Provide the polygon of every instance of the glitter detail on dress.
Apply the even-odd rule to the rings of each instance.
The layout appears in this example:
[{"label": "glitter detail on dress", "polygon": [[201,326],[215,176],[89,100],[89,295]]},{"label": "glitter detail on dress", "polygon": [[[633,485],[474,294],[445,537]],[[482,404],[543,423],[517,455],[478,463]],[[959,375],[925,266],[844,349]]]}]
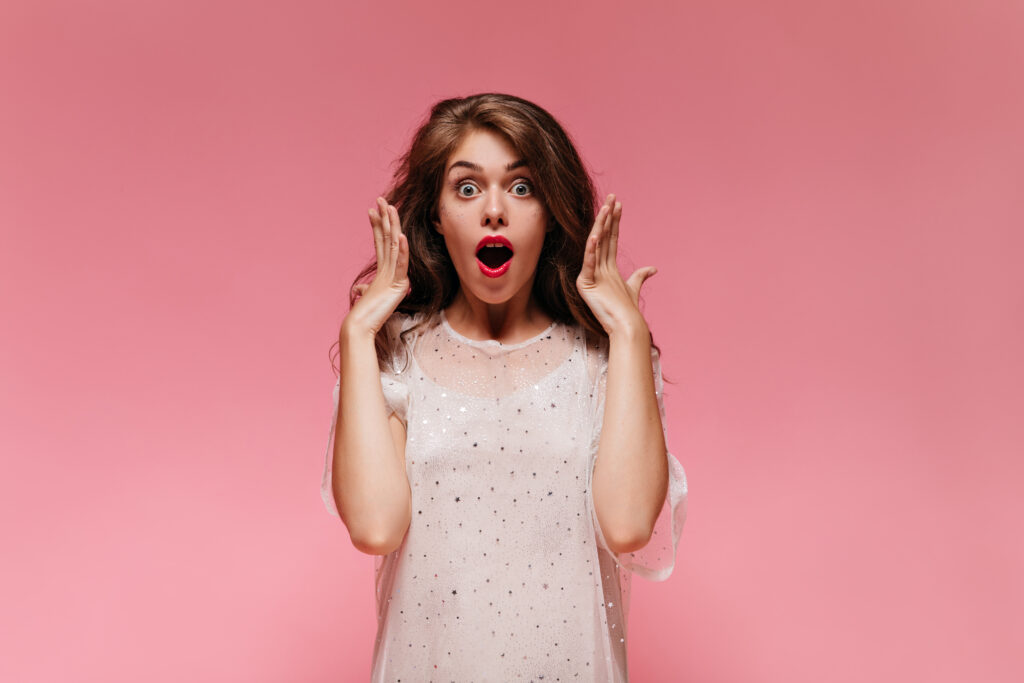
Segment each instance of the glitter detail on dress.
[{"label": "glitter detail on dress", "polygon": [[[662,582],[671,575],[686,514],[687,484],[684,469],[669,452],[669,489],[650,542],[641,550],[616,556],[608,549],[594,511],[590,488],[603,416],[608,351],[606,338],[588,342],[581,328],[557,323],[527,341],[513,344],[469,339],[455,331],[442,313],[406,339],[407,356],[380,373],[387,408],[407,424],[406,469],[412,493],[413,516],[406,537],[395,552],[374,558],[378,625],[372,661],[371,681],[451,681],[569,680],[614,683],[627,681],[627,632],[631,575]],[[333,414],[320,492],[328,511],[337,516],[331,485],[332,448],[340,385],[335,383]],[[650,350],[659,409],[665,423],[660,362],[655,349]],[[410,328],[415,320],[397,312],[389,322],[393,334]]]}]

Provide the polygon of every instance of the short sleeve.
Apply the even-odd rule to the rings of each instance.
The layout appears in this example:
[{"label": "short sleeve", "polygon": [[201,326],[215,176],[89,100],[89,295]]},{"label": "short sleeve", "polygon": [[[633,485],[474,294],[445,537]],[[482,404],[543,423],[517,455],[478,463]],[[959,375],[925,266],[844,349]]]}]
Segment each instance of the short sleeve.
[{"label": "short sleeve", "polygon": [[385,372],[381,372],[381,380],[383,392],[389,416],[393,413],[405,424],[407,424],[409,394],[407,386],[400,377]]},{"label": "short sleeve", "polygon": [[[615,560],[619,567],[651,581],[662,581],[667,579],[673,571],[679,538],[686,518],[687,500],[687,482],[684,469],[677,459],[666,449],[669,479],[666,497],[647,545],[636,551],[617,555],[609,549],[601,531],[593,504],[592,491],[592,477],[603,421],[607,372],[607,353],[599,353],[596,358],[596,376],[592,392],[594,411],[592,415],[590,483],[588,482],[588,501],[598,544]],[[666,417],[663,396],[663,381],[660,360],[657,350],[651,347],[651,358],[658,406],[663,428],[666,432]]]},{"label": "short sleeve", "polygon": [[[332,466],[333,462],[332,445],[337,422],[340,390],[340,377],[335,384],[333,395],[333,407],[331,424],[324,461],[321,484],[321,497],[329,512],[339,517],[333,493],[332,480]],[[407,422],[409,395],[407,386],[398,376],[382,370],[380,374],[382,388],[388,415],[396,414],[403,423]]]}]

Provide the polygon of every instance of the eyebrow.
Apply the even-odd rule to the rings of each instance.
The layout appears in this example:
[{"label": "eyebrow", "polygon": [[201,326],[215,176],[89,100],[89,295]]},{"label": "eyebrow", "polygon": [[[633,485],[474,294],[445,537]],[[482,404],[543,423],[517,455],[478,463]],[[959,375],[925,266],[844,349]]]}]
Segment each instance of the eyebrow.
[{"label": "eyebrow", "polygon": [[[446,173],[450,174],[455,168],[464,167],[476,172],[483,172],[483,167],[471,162],[463,160],[460,160],[453,163]],[[521,167],[528,166],[528,162],[524,159],[519,159],[506,165],[505,170],[509,172]]]}]

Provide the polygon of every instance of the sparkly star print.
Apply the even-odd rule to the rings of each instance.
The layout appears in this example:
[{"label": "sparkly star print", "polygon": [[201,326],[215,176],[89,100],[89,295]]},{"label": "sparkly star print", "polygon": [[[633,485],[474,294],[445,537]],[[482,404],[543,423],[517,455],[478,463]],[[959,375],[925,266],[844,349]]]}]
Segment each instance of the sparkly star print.
[{"label": "sparkly star print", "polygon": [[[472,340],[456,332],[442,315],[408,336],[409,361],[380,373],[386,405],[407,425],[406,466],[415,511],[402,544],[393,554],[375,559],[379,621],[374,647],[372,681],[625,681],[629,587],[632,573],[662,581],[672,570],[685,511],[685,473],[670,454],[670,490],[650,543],[638,552],[612,556],[593,511],[591,479],[602,421],[607,358],[606,340],[589,343],[579,329],[559,322],[520,343]],[[323,494],[329,510],[333,510],[329,456],[325,461]],[[395,315],[395,328],[409,329],[414,321]],[[659,400],[661,404],[660,367],[652,354]]]}]

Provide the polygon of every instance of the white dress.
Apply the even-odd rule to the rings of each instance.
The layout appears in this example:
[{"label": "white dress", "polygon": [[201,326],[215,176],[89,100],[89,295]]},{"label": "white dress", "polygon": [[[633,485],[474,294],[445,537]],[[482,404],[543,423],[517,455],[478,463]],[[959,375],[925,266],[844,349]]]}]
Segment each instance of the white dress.
[{"label": "white dress", "polygon": [[[607,360],[607,339],[588,344],[580,328],[556,322],[539,335],[517,344],[472,340],[455,332],[442,312],[405,339],[408,355],[380,374],[386,403],[407,425],[406,468],[412,493],[412,522],[400,547],[389,555],[374,557],[378,626],[373,654],[371,681],[459,681],[627,681],[626,638],[631,573],[656,582],[667,579],[673,570],[678,541],[686,516],[687,481],[681,464],[669,452],[669,489],[650,542],[641,550],[616,556],[608,550],[591,503],[591,480],[602,421]],[[340,389],[334,386],[335,405],[320,490],[327,509],[337,515],[331,484],[332,444]],[[652,348],[651,355],[659,408],[664,422],[660,361]],[[398,313],[388,323],[392,336],[419,321]]]}]

